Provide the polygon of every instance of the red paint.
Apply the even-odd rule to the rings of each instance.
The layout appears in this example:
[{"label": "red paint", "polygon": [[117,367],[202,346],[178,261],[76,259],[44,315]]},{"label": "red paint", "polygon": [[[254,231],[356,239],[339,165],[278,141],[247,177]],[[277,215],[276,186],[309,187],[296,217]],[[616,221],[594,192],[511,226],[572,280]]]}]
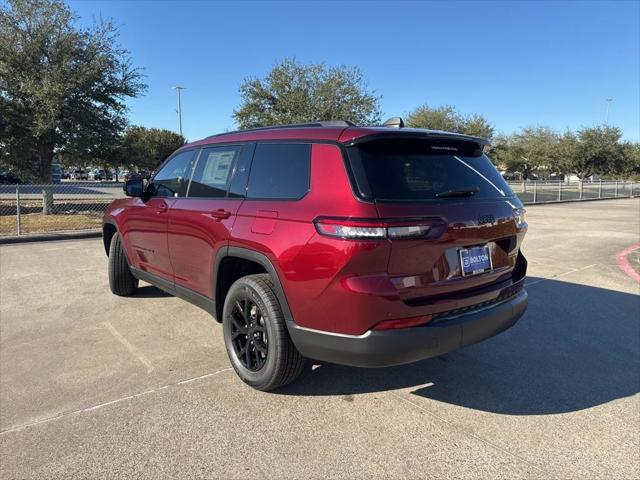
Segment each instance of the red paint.
[{"label": "red paint", "polygon": [[[155,199],[130,198],[113,202],[105,217],[117,224],[132,266],[149,269],[210,298],[215,298],[215,256],[222,247],[237,246],[263,253],[274,266],[295,322],[304,327],[359,336],[381,322],[397,326],[409,319],[428,319],[432,315],[495,300],[512,282],[512,272],[526,228],[516,229],[512,205],[505,201],[479,202],[451,201],[444,204],[375,204],[357,198],[353,193],[340,146],[315,141],[345,142],[372,133],[394,133],[392,128],[349,128],[290,128],[221,135],[190,144],[186,148],[241,141],[282,140],[292,139],[312,142],[310,191],[302,199],[294,201],[253,200],[238,198],[192,198],[166,199],[168,212],[158,213]],[[413,224],[417,221],[432,226],[427,238],[419,240],[348,240],[319,235],[313,221],[320,217],[337,217],[343,219],[367,219],[371,222],[394,221]],[[459,271],[458,248],[487,243],[492,250],[493,273],[463,278]],[[479,226],[477,219],[486,214],[495,215],[496,223]]]},{"label": "red paint", "polygon": [[256,233],[265,235],[269,235],[273,232],[275,228],[278,215],[278,211],[262,210],[258,210],[254,219],[251,229],[252,233]]},{"label": "red paint", "polygon": [[629,263],[627,256],[634,251],[640,249],[640,244],[635,244],[623,250],[616,255],[616,261],[618,266],[623,272],[636,281],[640,283],[640,276]]}]

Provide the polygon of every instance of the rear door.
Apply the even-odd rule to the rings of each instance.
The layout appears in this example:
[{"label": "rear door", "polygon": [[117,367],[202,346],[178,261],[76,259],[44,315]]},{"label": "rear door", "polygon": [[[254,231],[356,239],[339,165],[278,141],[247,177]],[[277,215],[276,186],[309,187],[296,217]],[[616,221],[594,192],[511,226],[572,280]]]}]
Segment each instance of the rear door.
[{"label": "rear door", "polygon": [[[524,233],[524,226],[516,224],[514,212],[522,206],[513,193],[478,145],[470,142],[434,141],[407,138],[369,141],[349,148],[349,156],[360,194],[374,201],[380,218],[387,220],[395,229],[390,231],[389,239],[392,245],[388,270],[404,301],[442,297],[463,290],[472,290],[508,279],[514,266],[520,241]],[[469,262],[477,262],[477,267],[469,269]]]},{"label": "rear door", "polygon": [[209,298],[214,298],[214,282],[215,260],[219,250],[227,245],[230,233],[236,220],[236,215],[244,197],[253,148],[252,144],[207,147],[201,150],[185,197],[176,199],[171,206],[170,210],[168,232],[169,251],[175,277],[176,285],[187,288]]}]

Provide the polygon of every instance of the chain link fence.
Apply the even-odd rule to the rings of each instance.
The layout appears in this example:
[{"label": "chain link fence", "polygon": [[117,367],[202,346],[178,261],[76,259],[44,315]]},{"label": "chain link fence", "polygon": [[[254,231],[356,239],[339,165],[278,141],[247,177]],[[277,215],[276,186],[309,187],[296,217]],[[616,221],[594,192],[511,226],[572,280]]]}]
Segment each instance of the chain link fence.
[{"label": "chain link fence", "polygon": [[[49,185],[0,185],[0,236],[10,236],[43,233],[58,233],[87,230],[97,230],[101,228],[102,216],[107,206],[115,199],[123,197],[122,183],[110,182],[79,182],[72,181]],[[622,180],[618,181],[584,182],[537,181],[509,182],[511,188],[525,204],[531,204],[563,201],[631,197],[640,194],[640,184]]]},{"label": "chain link fence", "polygon": [[508,182],[511,188],[524,204],[532,204],[565,201],[572,201],[632,197],[640,194],[640,185],[628,180],[615,180],[611,181],[584,182],[546,181],[532,181]]},{"label": "chain link fence", "polygon": [[0,185],[0,236],[28,235],[36,233],[63,232],[100,229],[102,216],[108,205],[114,200],[123,196],[122,183],[108,182],[64,182],[59,184],[45,185]]}]

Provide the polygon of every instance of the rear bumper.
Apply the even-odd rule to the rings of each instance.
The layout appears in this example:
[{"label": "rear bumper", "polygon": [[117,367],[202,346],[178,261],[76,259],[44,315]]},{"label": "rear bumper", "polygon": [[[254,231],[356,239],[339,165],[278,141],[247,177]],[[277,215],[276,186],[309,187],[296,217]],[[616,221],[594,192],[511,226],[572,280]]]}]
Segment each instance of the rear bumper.
[{"label": "rear bumper", "polygon": [[497,305],[474,311],[448,319],[441,319],[437,324],[394,330],[370,330],[359,336],[338,334],[308,329],[289,322],[289,332],[294,343],[302,355],[309,358],[339,364],[362,367],[381,367],[405,364],[440,355],[480,341],[493,336],[513,326],[526,310],[528,302],[526,292],[522,290],[519,294]]}]

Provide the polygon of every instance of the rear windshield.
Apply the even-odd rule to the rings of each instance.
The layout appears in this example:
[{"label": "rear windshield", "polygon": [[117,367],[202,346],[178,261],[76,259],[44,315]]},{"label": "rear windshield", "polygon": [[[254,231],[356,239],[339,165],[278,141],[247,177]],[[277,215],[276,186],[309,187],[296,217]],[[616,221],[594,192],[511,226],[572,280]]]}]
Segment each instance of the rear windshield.
[{"label": "rear windshield", "polygon": [[475,144],[464,142],[436,142],[419,139],[391,139],[372,141],[348,148],[351,166],[359,192],[363,197],[380,201],[414,201],[465,198],[471,201],[475,199],[493,199],[513,196],[513,192],[490,161]]}]

